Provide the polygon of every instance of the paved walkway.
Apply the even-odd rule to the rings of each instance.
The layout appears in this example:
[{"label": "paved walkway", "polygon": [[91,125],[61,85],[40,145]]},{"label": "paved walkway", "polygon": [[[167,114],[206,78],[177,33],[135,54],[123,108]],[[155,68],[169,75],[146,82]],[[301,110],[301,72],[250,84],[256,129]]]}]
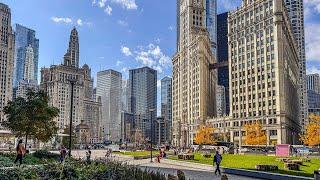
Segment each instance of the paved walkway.
[{"label": "paved walkway", "polygon": [[[193,180],[198,180],[196,179],[205,180],[210,180],[221,179],[222,176],[214,175],[214,171],[213,166],[194,163],[177,161],[165,159],[161,160],[161,163],[154,162],[150,164],[150,159],[134,160],[133,156],[127,156],[116,154],[112,154],[112,157],[108,158],[110,159],[121,162],[131,165],[139,166],[141,169],[164,173],[165,174],[171,174],[175,175],[178,169],[183,171],[188,179]],[[92,158],[96,159],[101,158],[105,158],[106,150],[92,150]],[[227,174],[229,180],[254,180],[251,178],[240,176]],[[77,158],[77,157],[81,158],[85,157],[85,151],[81,150],[76,150],[72,152],[73,157]]]}]

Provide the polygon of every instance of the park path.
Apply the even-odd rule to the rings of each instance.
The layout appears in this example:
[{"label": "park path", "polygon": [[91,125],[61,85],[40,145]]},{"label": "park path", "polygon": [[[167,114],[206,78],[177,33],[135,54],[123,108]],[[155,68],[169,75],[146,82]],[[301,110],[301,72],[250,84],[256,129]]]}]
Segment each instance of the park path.
[{"label": "park path", "polygon": [[[213,166],[194,163],[177,161],[165,159],[161,160],[161,163],[155,162],[155,158],[153,163],[150,162],[150,159],[134,160],[133,156],[128,156],[116,154],[112,154],[112,155],[109,159],[117,161],[131,165],[137,166],[144,170],[159,172],[166,174],[176,175],[177,170],[182,170],[185,174],[186,178],[190,180],[220,180],[222,176],[214,175],[214,170]],[[92,150],[92,158],[97,159],[101,158],[105,158],[106,150]],[[254,180],[254,178],[239,176],[235,175],[227,174],[228,180]],[[86,151],[80,150],[76,150],[72,152],[73,157],[77,158],[84,158]]]}]

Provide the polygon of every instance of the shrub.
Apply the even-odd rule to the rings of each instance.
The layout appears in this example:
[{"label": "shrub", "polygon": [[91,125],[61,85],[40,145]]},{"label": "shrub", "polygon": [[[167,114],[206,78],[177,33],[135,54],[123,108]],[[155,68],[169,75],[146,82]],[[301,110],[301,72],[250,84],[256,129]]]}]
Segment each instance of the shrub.
[{"label": "shrub", "polygon": [[105,162],[100,161],[93,161],[90,165],[82,161],[75,161],[70,159],[63,164],[57,163],[52,163],[45,165],[41,165],[32,167],[18,168],[12,168],[0,170],[0,180],[23,179],[48,179],[52,180],[57,179],[87,179],[98,180],[102,179],[125,180],[139,179],[150,180],[165,180],[165,175],[163,175],[158,172],[152,172],[144,171],[136,167],[127,165],[122,165],[121,163],[113,162],[109,162],[106,165]]},{"label": "shrub", "polygon": [[33,156],[40,159],[59,159],[60,154],[59,156],[59,154],[52,153],[46,150],[39,150],[35,152],[34,151]]}]

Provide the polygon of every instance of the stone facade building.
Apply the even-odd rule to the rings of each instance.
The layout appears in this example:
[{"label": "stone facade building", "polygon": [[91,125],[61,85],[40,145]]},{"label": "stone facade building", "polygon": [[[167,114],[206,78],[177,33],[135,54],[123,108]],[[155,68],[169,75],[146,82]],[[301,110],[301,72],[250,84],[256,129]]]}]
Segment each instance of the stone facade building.
[{"label": "stone facade building", "polygon": [[83,65],[80,69],[79,64],[79,42],[77,30],[74,28],[71,32],[68,51],[65,55],[63,64],[59,65],[52,65],[50,68],[41,68],[41,89],[47,92],[49,96],[51,105],[60,109],[59,116],[55,120],[59,129],[59,133],[63,133],[64,129],[69,127],[71,106],[71,80],[75,80],[73,91],[74,95],[73,100],[73,105],[74,105],[72,114],[73,126],[76,127],[82,121],[90,127],[90,139],[93,141],[98,141],[99,137],[99,126],[98,124],[101,117],[101,103],[97,102],[93,99],[93,80],[91,76],[91,70],[87,64]]},{"label": "stone facade building", "polygon": [[[228,22],[229,61],[230,93],[231,120],[230,127],[232,130],[230,132],[231,140],[241,145],[244,132],[243,126],[248,123],[260,122],[267,134],[267,144],[270,145],[274,140],[278,144],[291,144],[299,142],[299,135],[301,128],[299,120],[299,59],[297,45],[292,31],[291,24],[284,1],[272,0],[244,0],[241,6],[236,11],[229,13]],[[277,139],[270,139],[271,134]]]},{"label": "stone facade building", "polygon": [[308,103],[307,90],[306,83],[307,85],[306,74],[306,57],[305,42],[304,9],[304,4],[303,0],[284,0],[285,4],[291,24],[292,32],[297,45],[297,52],[299,60],[299,93],[300,115],[300,124],[302,128],[302,131],[304,131],[305,127],[308,123]]},{"label": "stone facade building", "polygon": [[172,59],[173,65],[172,95],[173,103],[172,117],[173,119],[173,145],[178,146],[187,146],[192,143],[195,136],[198,125],[204,123],[207,118],[215,115],[215,89],[217,81],[217,74],[216,70],[209,71],[210,64],[216,63],[215,55],[212,54],[210,36],[206,24],[206,1],[190,0],[178,0],[179,11],[178,18],[179,33],[178,42],[178,51]]},{"label": "stone facade building", "polygon": [[3,108],[7,105],[8,102],[12,100],[13,90],[12,83],[13,85],[13,80],[14,58],[14,45],[15,43],[14,36],[11,24],[11,12],[10,8],[6,5],[2,3],[0,3],[0,27],[1,31],[0,38],[0,70],[1,68],[0,75],[0,122],[7,120],[3,112]]}]

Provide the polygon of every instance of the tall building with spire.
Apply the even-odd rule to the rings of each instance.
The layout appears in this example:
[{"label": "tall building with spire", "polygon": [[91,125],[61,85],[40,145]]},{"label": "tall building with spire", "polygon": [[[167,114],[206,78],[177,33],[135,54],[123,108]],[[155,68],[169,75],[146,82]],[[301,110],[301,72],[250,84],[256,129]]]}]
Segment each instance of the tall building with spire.
[{"label": "tall building with spire", "polygon": [[304,13],[304,9],[303,0],[285,0],[285,4],[287,8],[288,13],[291,23],[292,30],[294,37],[295,38],[298,50],[297,52],[299,57],[299,79],[300,93],[299,91],[300,97],[299,103],[300,105],[300,116],[299,114],[302,131],[304,131],[305,127],[305,126],[308,122],[308,106],[307,89],[306,84],[307,86],[306,65],[306,57],[305,46]]},{"label": "tall building with spire", "polygon": [[[6,5],[2,3],[0,3],[0,26],[1,32],[0,37],[0,70],[1,68],[0,75],[0,122],[7,120],[3,112],[3,109],[12,98],[13,71],[14,65],[14,36],[13,31],[11,25],[11,12],[10,8]],[[1,130],[1,125],[0,128]]]},{"label": "tall building with spire", "polygon": [[[69,124],[71,107],[71,90],[74,94],[73,99],[73,105],[74,105],[72,114],[73,126],[75,127],[81,123],[89,125],[90,143],[97,142],[100,140],[100,129],[99,122],[101,118],[101,102],[97,101],[93,98],[93,79],[91,76],[91,70],[87,64],[85,64],[81,67],[79,67],[79,39],[77,30],[74,28],[72,29],[69,41],[69,46],[62,65],[53,65],[48,68],[41,68],[41,88],[47,92],[50,98],[50,104],[60,109],[59,115],[55,120],[59,128],[59,133],[63,133],[65,128],[68,128]],[[73,89],[72,88],[70,79],[76,80]]]},{"label": "tall building with spire", "polygon": [[[31,80],[38,81],[38,68],[39,46],[39,39],[36,38],[36,31],[19,24],[16,24],[15,27],[15,51],[14,84],[14,88],[17,88],[18,85],[21,80],[26,80],[25,74],[33,74],[33,77],[29,77],[26,79]],[[33,63],[33,69],[27,68],[29,69],[26,69],[26,66],[31,67],[31,63]],[[32,54],[32,59],[30,59]],[[27,73],[26,70],[29,71]],[[32,71],[34,72],[29,72]]]},{"label": "tall building with spire", "polygon": [[78,33],[76,29],[75,28],[71,31],[69,43],[69,47],[66,54],[64,56],[64,65],[66,66],[79,67],[79,42]]},{"label": "tall building with spire", "polygon": [[173,100],[172,108],[173,128],[173,145],[180,146],[187,146],[192,143],[199,125],[204,123],[207,118],[215,115],[215,89],[217,81],[217,74],[216,70],[209,71],[210,64],[216,63],[215,55],[212,54],[212,45],[210,37],[210,33],[207,28],[207,5],[206,1],[194,0],[178,0],[179,11],[177,24],[179,28],[178,46],[178,50],[172,60],[173,64],[172,96]]},{"label": "tall building with spire", "polygon": [[24,63],[24,70],[23,79],[19,81],[17,87],[16,87],[12,90],[14,91],[13,98],[20,97],[26,98],[29,90],[38,91],[39,89],[38,83],[35,78],[34,72],[35,67],[34,62],[34,53],[33,49],[31,45],[29,45],[26,49]]}]

